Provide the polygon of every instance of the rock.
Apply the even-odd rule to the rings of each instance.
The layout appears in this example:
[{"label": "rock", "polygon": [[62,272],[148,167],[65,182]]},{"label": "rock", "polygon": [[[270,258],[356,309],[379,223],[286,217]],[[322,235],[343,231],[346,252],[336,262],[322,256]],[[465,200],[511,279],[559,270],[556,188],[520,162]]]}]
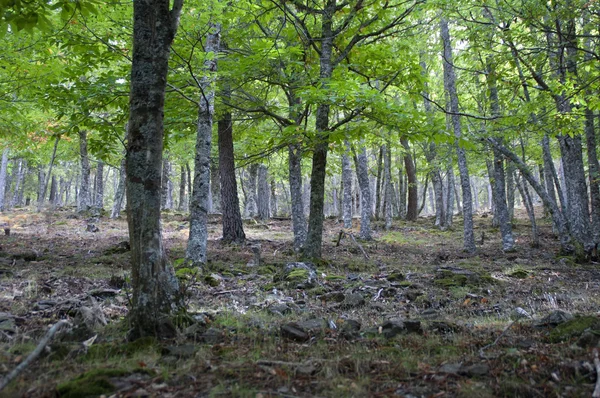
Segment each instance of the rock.
[{"label": "rock", "polygon": [[430,309],[426,309],[421,312],[421,316],[427,318],[437,317],[438,316],[438,312],[434,309],[432,308],[428,308]]},{"label": "rock", "polygon": [[16,325],[14,318],[10,318],[6,317],[7,318],[0,319],[0,331],[8,332],[12,334],[17,332]]},{"label": "rock", "polygon": [[123,241],[112,247],[105,250],[104,253],[105,255],[120,254],[126,253],[130,251],[130,243],[127,241]]},{"label": "rock", "polygon": [[333,292],[322,294],[324,295],[319,296],[322,301],[331,302],[337,302],[339,303],[344,301],[345,297],[344,293],[339,291],[335,291],[337,292]]},{"label": "rock", "polygon": [[13,254],[13,259],[17,260],[32,261],[36,261],[39,257],[37,253],[32,251],[27,251],[29,252],[24,252]]},{"label": "rock", "polygon": [[57,305],[57,302],[53,300],[41,300],[34,305],[34,309],[37,310],[46,310],[53,307]]},{"label": "rock", "polygon": [[461,363],[446,363],[446,364],[441,365],[437,372],[443,373],[454,374],[458,374],[461,369],[462,365]]},{"label": "rock", "polygon": [[483,363],[477,363],[479,364],[475,364],[468,366],[462,368],[459,373],[468,377],[480,377],[488,375],[490,371],[490,369],[488,365]]},{"label": "rock", "polygon": [[89,295],[92,296],[101,298],[112,297],[116,296],[120,292],[119,290],[111,289],[95,289],[91,291],[90,290]]},{"label": "rock", "polygon": [[470,283],[478,283],[481,278],[477,273],[464,269],[458,267],[450,266],[445,266],[437,269],[436,272],[436,276],[434,282],[437,285],[441,287],[447,287],[464,286]]},{"label": "rock", "polygon": [[193,339],[201,337],[206,329],[205,330],[205,325],[198,323],[194,323],[183,330],[183,334],[189,339]]},{"label": "rock", "polygon": [[89,223],[86,226],[86,231],[94,233],[99,232],[99,229],[95,224]]},{"label": "rock", "polygon": [[446,334],[459,332],[461,329],[461,327],[453,323],[441,321],[434,321],[430,323],[429,330],[435,333]]},{"label": "rock", "polygon": [[365,300],[362,294],[358,293],[349,293],[351,294],[346,294],[344,300],[341,304],[341,307],[345,309],[355,308],[361,306],[365,305]]},{"label": "rock", "polygon": [[216,344],[223,340],[223,334],[221,330],[216,328],[210,328],[204,332],[203,336],[202,334],[203,341],[209,344]]},{"label": "rock", "polygon": [[393,272],[389,275],[388,275],[386,279],[390,282],[394,282],[401,281],[405,280],[405,276],[402,273],[398,272],[394,271],[396,272]]},{"label": "rock", "polygon": [[376,302],[374,303],[370,303],[369,307],[371,307],[369,308],[378,312],[383,312],[387,310],[387,306],[381,303]]},{"label": "rock", "polygon": [[295,284],[302,285],[302,287],[313,287],[317,280],[316,268],[312,263],[304,262],[294,262],[286,264],[283,270],[283,279],[288,282]]},{"label": "rock", "polygon": [[421,322],[417,320],[404,320],[403,322],[408,333],[411,333],[422,334],[423,332],[421,325]]},{"label": "rock", "polygon": [[204,278],[206,283],[210,286],[212,287],[216,287],[220,285],[223,279],[223,277],[215,273],[211,273],[213,274],[208,275]]},{"label": "rock", "polygon": [[414,302],[418,297],[423,295],[424,294],[422,291],[410,289],[408,291],[404,292],[404,297],[405,295],[406,299],[412,302]]},{"label": "rock", "polygon": [[310,336],[299,324],[295,323],[290,323],[281,325],[280,330],[282,337],[284,337],[295,341],[302,342],[309,340]]},{"label": "rock", "polygon": [[574,318],[573,315],[560,310],[556,310],[551,313],[545,317],[541,319],[534,324],[535,327],[555,327]]},{"label": "rock", "polygon": [[328,327],[326,321],[322,318],[315,318],[306,320],[297,323],[302,329],[312,334],[317,334],[322,332]]},{"label": "rock", "polygon": [[167,346],[162,348],[162,355],[168,355],[180,358],[190,358],[194,356],[197,350],[197,346],[190,344],[186,344],[182,345],[173,345]]},{"label": "rock", "polygon": [[403,322],[398,320],[388,320],[383,323],[380,327],[381,333],[385,338],[389,339],[394,337],[405,332],[406,330],[405,326]]},{"label": "rock", "polygon": [[359,337],[359,332],[361,327],[361,323],[359,321],[351,319],[346,319],[341,323],[340,330],[340,337],[347,339],[353,339]]},{"label": "rock", "polygon": [[283,316],[284,314],[288,314],[292,312],[291,308],[286,304],[284,303],[273,303],[267,308],[268,310],[271,314]]},{"label": "rock", "polygon": [[600,335],[597,331],[589,330],[589,329],[584,331],[578,340],[577,343],[578,346],[584,348],[598,347],[600,342]]}]

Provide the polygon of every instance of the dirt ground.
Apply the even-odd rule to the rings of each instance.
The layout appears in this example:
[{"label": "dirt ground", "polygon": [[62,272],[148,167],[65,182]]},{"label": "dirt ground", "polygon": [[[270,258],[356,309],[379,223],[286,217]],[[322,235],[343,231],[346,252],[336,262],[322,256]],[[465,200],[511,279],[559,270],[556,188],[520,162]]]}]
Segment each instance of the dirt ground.
[{"label": "dirt ground", "polygon": [[244,226],[249,241],[244,245],[225,245],[220,242],[220,218],[211,216],[208,263],[203,270],[187,268],[183,260],[188,229],[186,214],[165,213],[163,236],[167,252],[177,271],[188,310],[177,317],[178,336],[168,341],[145,339],[126,343],[128,305],[130,293],[126,220],[83,217],[66,208],[42,213],[21,209],[2,214],[0,221],[11,233],[0,238],[0,378],[6,375],[31,353],[50,327],[61,319],[70,321],[35,360],[0,393],[2,397],[84,397],[88,396],[225,397],[591,397],[596,381],[594,355],[600,340],[599,295],[600,269],[597,263],[576,264],[569,258],[557,256],[558,245],[546,220],[541,220],[541,248],[530,248],[530,229],[524,217],[517,217],[514,228],[518,249],[512,253],[501,252],[500,232],[491,226],[491,217],[476,216],[477,254],[462,253],[462,228],[459,221],[448,232],[435,229],[431,218],[412,223],[396,220],[391,230],[385,231],[381,222],[374,222],[374,241],[358,241],[359,220],[354,220],[354,229],[340,235],[341,224],[332,218],[326,221],[322,263],[285,266],[298,261],[292,245],[290,220],[247,221]]}]

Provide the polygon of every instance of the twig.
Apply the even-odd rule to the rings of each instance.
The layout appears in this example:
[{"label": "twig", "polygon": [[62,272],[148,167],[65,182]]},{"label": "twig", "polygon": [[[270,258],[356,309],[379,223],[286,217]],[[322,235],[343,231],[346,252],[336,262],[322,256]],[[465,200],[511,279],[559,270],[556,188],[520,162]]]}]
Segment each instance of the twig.
[{"label": "twig", "polygon": [[369,260],[370,258],[361,245],[357,241],[352,233],[348,233],[346,232],[347,235],[350,236],[353,241],[358,247],[361,251],[365,259]]},{"label": "twig", "polygon": [[592,395],[592,398],[600,398],[600,361],[598,351],[597,349],[594,349],[594,363],[597,376],[595,387],[594,391]]},{"label": "twig", "polygon": [[44,337],[39,343],[33,352],[21,363],[12,371],[4,378],[0,384],[0,391],[2,390],[15,378],[32,362],[38,357],[59,329],[63,326],[69,324],[69,322],[65,320],[61,320],[51,327]]},{"label": "twig", "polygon": [[500,340],[512,326],[517,320],[513,320],[503,331],[496,339],[493,343],[487,345],[481,348],[479,351],[480,358],[485,359],[484,351],[496,345]]},{"label": "twig", "polygon": [[340,247],[339,246],[344,235],[344,231],[342,230],[340,230],[338,238],[336,243],[336,247]]},{"label": "twig", "polygon": [[373,301],[375,301],[380,298],[381,294],[382,293],[384,289],[383,288],[379,289],[379,290],[376,295],[373,299]]}]

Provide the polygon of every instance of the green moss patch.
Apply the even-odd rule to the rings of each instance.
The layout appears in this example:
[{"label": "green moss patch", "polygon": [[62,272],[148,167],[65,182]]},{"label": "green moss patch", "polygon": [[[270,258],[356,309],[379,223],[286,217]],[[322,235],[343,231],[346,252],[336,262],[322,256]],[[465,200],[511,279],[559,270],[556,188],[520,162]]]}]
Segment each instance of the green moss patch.
[{"label": "green moss patch", "polygon": [[62,398],[76,398],[93,397],[113,392],[116,388],[111,381],[112,378],[127,376],[136,373],[148,374],[148,370],[140,369],[133,371],[121,369],[112,369],[102,368],[91,370],[82,374],[74,379],[61,384],[57,388],[58,396]]},{"label": "green moss patch", "polygon": [[586,329],[600,330],[600,319],[593,316],[578,316],[561,324],[560,324],[549,333],[549,340],[554,343],[565,341],[571,338],[580,336]]}]

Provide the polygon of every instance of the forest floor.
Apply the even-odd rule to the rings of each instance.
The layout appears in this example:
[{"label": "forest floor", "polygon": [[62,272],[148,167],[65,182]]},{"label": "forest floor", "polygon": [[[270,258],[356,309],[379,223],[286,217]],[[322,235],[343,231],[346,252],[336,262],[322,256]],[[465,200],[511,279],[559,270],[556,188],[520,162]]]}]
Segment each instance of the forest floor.
[{"label": "forest floor", "polygon": [[[245,223],[248,245],[234,246],[220,244],[220,218],[211,217],[208,266],[202,271],[185,268],[182,261],[188,230],[185,214],[165,213],[163,222],[165,246],[179,276],[189,311],[178,318],[179,334],[169,342],[150,339],[125,342],[127,306],[130,295],[126,220],[89,220],[66,208],[38,214],[23,209],[1,214],[0,220],[11,230],[10,236],[0,236],[0,376],[5,376],[31,353],[51,325],[64,318],[71,322],[0,395],[12,397],[158,396],[163,397],[496,397],[568,397],[591,396],[595,382],[594,352],[600,340],[599,296],[600,268],[598,264],[576,264],[557,255],[558,245],[548,224],[541,221],[541,248],[530,248],[530,229],[523,216],[516,219],[514,231],[519,249],[512,254],[500,251],[500,231],[491,227],[491,217],[476,216],[477,254],[463,253],[461,224],[444,233],[434,228],[431,218],[412,223],[396,221],[389,232],[376,222],[373,242],[355,241],[349,232],[340,239],[341,225],[335,220],[326,220],[322,263],[316,265],[316,274],[296,264],[284,272],[285,265],[297,261],[293,248],[289,220]],[[260,264],[254,264],[255,252],[260,245]]]}]

